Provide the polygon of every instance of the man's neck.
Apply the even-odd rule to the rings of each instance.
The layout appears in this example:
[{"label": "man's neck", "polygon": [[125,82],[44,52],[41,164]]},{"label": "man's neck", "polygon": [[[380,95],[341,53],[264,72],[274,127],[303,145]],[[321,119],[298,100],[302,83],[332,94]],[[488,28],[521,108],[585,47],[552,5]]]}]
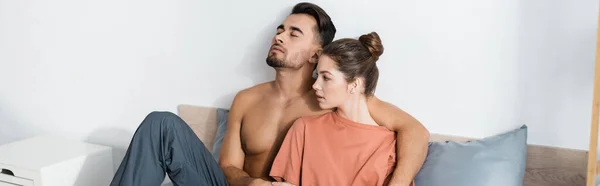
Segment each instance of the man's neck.
[{"label": "man's neck", "polygon": [[300,69],[276,69],[276,76],[274,81],[273,86],[281,96],[281,98],[286,99],[290,99],[298,97],[303,95],[310,91],[315,80],[312,77],[312,70],[309,66],[305,66]]}]

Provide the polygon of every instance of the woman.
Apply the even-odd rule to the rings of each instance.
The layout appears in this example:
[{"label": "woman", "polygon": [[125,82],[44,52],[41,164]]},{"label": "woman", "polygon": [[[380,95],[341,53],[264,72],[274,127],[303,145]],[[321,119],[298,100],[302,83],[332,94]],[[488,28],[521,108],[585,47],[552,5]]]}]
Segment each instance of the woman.
[{"label": "woman", "polygon": [[318,116],[304,117],[297,119],[289,130],[275,159],[269,175],[279,182],[285,182],[295,185],[337,185],[341,186],[358,185],[362,186],[373,185],[385,185],[394,169],[396,157],[395,151],[396,137],[393,131],[383,126],[378,125],[370,115],[366,100],[373,95],[378,79],[378,70],[376,63],[379,57],[383,52],[383,47],[377,33],[373,32],[361,36],[357,39],[341,39],[333,42],[324,48],[316,69],[318,74],[317,80],[313,85],[321,109],[333,109],[333,112]]}]

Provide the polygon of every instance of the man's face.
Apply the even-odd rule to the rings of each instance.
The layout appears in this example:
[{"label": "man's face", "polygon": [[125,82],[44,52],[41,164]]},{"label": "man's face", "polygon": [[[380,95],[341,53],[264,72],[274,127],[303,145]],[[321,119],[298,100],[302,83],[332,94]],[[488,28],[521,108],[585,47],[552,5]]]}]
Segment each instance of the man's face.
[{"label": "man's face", "polygon": [[319,47],[319,43],[316,38],[317,33],[315,33],[316,24],[317,24],[315,19],[309,15],[305,14],[291,14],[287,18],[281,25],[277,27],[277,33],[272,41],[272,45],[268,53],[268,56],[266,60],[268,65],[276,68],[280,67],[295,68],[300,68],[313,56]]}]

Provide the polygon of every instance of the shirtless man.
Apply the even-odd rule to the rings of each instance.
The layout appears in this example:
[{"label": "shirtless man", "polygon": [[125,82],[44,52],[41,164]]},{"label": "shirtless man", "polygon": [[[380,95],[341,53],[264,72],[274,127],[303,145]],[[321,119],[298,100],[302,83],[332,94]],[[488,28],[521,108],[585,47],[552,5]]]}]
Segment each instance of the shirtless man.
[{"label": "shirtless man", "polygon": [[[274,158],[287,132],[294,120],[302,116],[323,114],[331,110],[320,110],[312,86],[314,80],[312,74],[322,47],[333,40],[336,30],[328,15],[319,7],[310,3],[298,3],[291,13],[278,28],[267,58],[267,64],[276,69],[276,79],[241,91],[234,98],[229,114],[228,125],[220,154],[220,163],[216,162],[200,140],[195,135],[188,125],[172,112],[152,112],[138,127],[125,156],[110,185],[159,185],[166,172],[176,185],[254,185],[258,186],[277,184],[268,175]],[[373,96],[368,102],[369,112],[377,122],[397,132],[397,164],[389,185],[406,186],[410,184],[424,162],[428,147],[429,133],[419,122],[402,110]]]}]

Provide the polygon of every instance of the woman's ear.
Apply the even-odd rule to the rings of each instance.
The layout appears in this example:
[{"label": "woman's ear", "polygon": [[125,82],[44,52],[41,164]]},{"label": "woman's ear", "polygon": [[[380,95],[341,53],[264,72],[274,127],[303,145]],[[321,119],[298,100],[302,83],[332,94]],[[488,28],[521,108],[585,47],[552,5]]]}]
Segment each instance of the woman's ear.
[{"label": "woman's ear", "polygon": [[353,81],[348,84],[348,89],[350,94],[353,94],[358,92],[359,90],[357,89],[361,86],[359,86],[361,83],[359,78],[355,78]]}]

